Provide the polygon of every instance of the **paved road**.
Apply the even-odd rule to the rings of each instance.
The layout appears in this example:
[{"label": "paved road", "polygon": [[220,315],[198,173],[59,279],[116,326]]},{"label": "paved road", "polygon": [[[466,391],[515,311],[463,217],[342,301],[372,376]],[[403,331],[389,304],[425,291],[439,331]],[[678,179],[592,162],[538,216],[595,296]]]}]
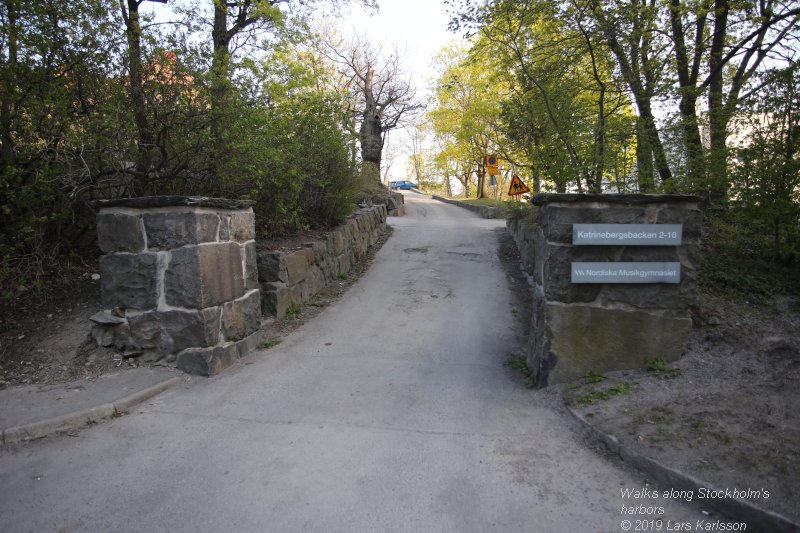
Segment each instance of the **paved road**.
[{"label": "paved road", "polygon": [[[220,376],[173,389],[132,414],[70,437],[50,438],[0,453],[0,531],[251,531],[255,532],[334,531],[571,532],[620,531],[621,487],[641,487],[644,480],[597,454],[583,442],[548,393],[526,390],[503,363],[519,343],[508,285],[496,256],[497,237],[503,222],[480,219],[464,210],[408,192],[408,217],[389,220],[396,231],[377,256],[371,270],[339,301],[272,350],[257,353]],[[671,504],[664,518],[687,521],[702,518],[695,509]]]}]

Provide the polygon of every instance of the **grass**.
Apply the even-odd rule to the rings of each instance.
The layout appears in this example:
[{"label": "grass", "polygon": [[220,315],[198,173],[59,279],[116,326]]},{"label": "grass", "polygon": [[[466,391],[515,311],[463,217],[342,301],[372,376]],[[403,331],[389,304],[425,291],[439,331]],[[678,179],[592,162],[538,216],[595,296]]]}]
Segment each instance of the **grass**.
[{"label": "grass", "polygon": [[261,340],[258,345],[258,349],[269,349],[281,343],[280,339],[273,337]]},{"label": "grass", "polygon": [[471,198],[469,199],[455,199],[457,200],[466,203],[474,205],[484,206],[497,207],[503,206],[507,202],[499,200],[487,198]]},{"label": "grass", "polygon": [[303,308],[299,305],[294,303],[289,305],[286,311],[286,316],[290,319],[297,319],[300,315]]},{"label": "grass", "polygon": [[528,203],[519,203],[509,202],[506,206],[506,213],[508,221],[521,221],[524,228],[530,231],[539,226],[539,207]]},{"label": "grass", "polygon": [[676,377],[681,373],[680,369],[674,368],[669,368],[666,362],[661,358],[654,358],[646,360],[645,368],[650,372],[668,379]]},{"label": "grass", "polygon": [[593,371],[589,371],[584,378],[586,382],[592,384],[601,382],[607,379],[605,375],[597,373]]},{"label": "grass", "polygon": [[715,439],[719,444],[730,445],[732,442],[732,438],[722,430],[715,429],[713,425],[702,418],[696,417],[691,422],[689,425],[690,431],[694,440],[699,443],[702,443],[704,439],[709,437]]},{"label": "grass", "polygon": [[325,307],[327,304],[319,298],[319,295],[317,295],[307,304],[311,306],[319,308]]},{"label": "grass", "polygon": [[506,362],[504,365],[522,374],[525,380],[525,386],[530,389],[535,388],[537,382],[536,377],[528,365],[525,356],[518,356]]},{"label": "grass", "polygon": [[648,432],[648,440],[654,443],[660,443],[678,440],[680,437],[673,426],[677,420],[675,412],[671,408],[664,406],[657,406],[652,408],[638,413],[632,416],[634,434],[639,434],[641,426],[654,426],[653,430]]},{"label": "grass", "polygon": [[636,424],[640,425],[647,424],[664,425],[673,424],[676,420],[675,412],[671,408],[664,406],[656,406],[635,416],[634,420]]},{"label": "grass", "polygon": [[585,394],[578,397],[577,402],[585,405],[607,400],[617,396],[627,395],[636,387],[637,383],[625,381],[604,389],[596,390],[592,388]]}]

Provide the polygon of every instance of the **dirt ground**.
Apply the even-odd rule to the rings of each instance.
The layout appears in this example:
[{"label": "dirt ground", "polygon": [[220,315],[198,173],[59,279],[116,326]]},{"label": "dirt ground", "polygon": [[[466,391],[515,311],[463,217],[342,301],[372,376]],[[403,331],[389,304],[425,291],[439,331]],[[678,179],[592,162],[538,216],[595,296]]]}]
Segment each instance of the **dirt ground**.
[{"label": "dirt ground", "polygon": [[[83,271],[53,279],[46,291],[22,295],[10,304],[0,305],[0,389],[10,386],[38,384],[45,385],[61,383],[83,378],[93,379],[105,373],[144,366],[171,365],[165,361],[150,362],[135,358],[126,358],[111,348],[98,347],[89,335],[92,323],[88,319],[102,308],[97,264],[88,264]],[[340,297],[365,271],[388,235],[384,236],[369,252],[365,260],[355,266],[346,278],[338,280],[321,292],[296,315],[279,320],[267,317],[262,322],[261,348],[274,346],[285,336]],[[303,243],[325,236],[323,232],[306,232],[293,239],[282,239],[262,243],[261,249],[295,249]]]},{"label": "dirt ground", "polygon": [[[671,364],[654,363],[647,369],[591,375],[574,383],[551,386],[544,390],[532,391],[548,401],[555,397],[560,398],[606,434],[614,435],[625,446],[717,488],[762,489],[769,491],[771,497],[752,500],[756,505],[800,523],[800,396],[800,299],[783,297],[759,304],[701,292],[698,306],[693,311],[694,327],[683,358]],[[500,255],[516,298],[515,306],[524,310],[518,324],[530,324],[531,297],[522,293],[527,282],[519,266],[519,256],[512,239],[506,234],[500,238]],[[517,371],[519,382],[527,381],[519,359],[511,358],[508,365]]]},{"label": "dirt ground", "polygon": [[[695,324],[690,342],[682,359],[670,365],[654,364],[648,369],[597,376],[561,387],[566,400],[597,427],[606,433],[616,436],[622,444],[664,464],[710,484],[716,488],[765,489],[770,496],[753,501],[757,506],[774,511],[800,523],[800,407],[800,304],[797,299],[780,298],[764,306],[703,294],[694,318]],[[605,400],[608,390],[622,392]]]},{"label": "dirt ground", "polygon": [[[559,395],[603,431],[616,436],[621,442],[667,465],[721,488],[767,489],[771,496],[754,503],[800,522],[800,510],[795,506],[800,497],[800,301],[783,297],[765,306],[704,294],[694,316],[695,327],[684,357],[678,362],[635,371],[612,373],[550,388],[546,396]],[[53,284],[47,292],[0,308],[0,388],[13,385],[58,383],[147,364],[134,359],[124,359],[112,350],[97,347],[87,335],[91,326],[88,318],[101,308],[98,281],[91,278],[96,272],[91,264],[70,279]],[[340,297],[364,273],[381,242],[350,275],[322,292],[297,315],[280,320],[264,319],[262,327],[262,349],[277,345],[283,337]],[[519,268],[519,257],[510,238],[500,233],[500,257],[517,300],[520,324],[530,324],[530,306],[526,279]],[[288,240],[278,246],[292,245]],[[621,394],[607,393],[610,388]]]},{"label": "dirt ground", "polygon": [[46,290],[28,294],[21,294],[12,304],[4,304],[0,310],[0,388],[12,385],[47,384],[64,382],[82,378],[92,378],[126,365],[121,356],[111,350],[98,347],[88,336],[91,324],[88,318],[101,309],[99,279],[92,279],[93,274],[97,277],[96,265],[88,265],[88,270],[79,273],[73,272],[69,278],[60,277],[49,282]]}]

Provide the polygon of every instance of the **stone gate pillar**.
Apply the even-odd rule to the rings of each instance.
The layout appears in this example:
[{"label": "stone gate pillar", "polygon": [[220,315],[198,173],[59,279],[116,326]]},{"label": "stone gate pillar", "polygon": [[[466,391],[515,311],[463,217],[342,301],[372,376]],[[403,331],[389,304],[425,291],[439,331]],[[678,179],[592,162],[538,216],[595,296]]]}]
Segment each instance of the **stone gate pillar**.
[{"label": "stone gate pillar", "polygon": [[257,275],[254,216],[252,202],[222,199],[169,196],[98,201],[97,230],[99,247],[105,253],[100,260],[102,304],[106,310],[94,316],[93,336],[102,344],[126,351],[156,351],[176,360],[178,368],[192,374],[213,375],[257,346],[260,324],[260,296]]},{"label": "stone gate pillar", "polygon": [[536,208],[529,219],[509,220],[509,228],[517,242],[526,269],[534,278],[533,318],[527,356],[527,361],[540,386],[577,379],[591,371],[598,372],[642,368],[648,359],[677,360],[682,354],[692,326],[690,307],[695,303],[702,217],[698,197],[670,195],[560,194],[539,194],[530,199]]}]

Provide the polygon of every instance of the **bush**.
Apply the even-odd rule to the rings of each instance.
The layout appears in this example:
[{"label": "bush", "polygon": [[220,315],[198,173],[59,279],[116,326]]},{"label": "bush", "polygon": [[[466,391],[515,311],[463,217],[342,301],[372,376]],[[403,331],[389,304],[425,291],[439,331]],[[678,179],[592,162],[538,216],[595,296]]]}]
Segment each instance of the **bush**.
[{"label": "bush", "polygon": [[792,264],[776,260],[772,241],[764,237],[764,231],[769,231],[769,226],[761,223],[746,212],[735,208],[729,208],[722,211],[707,213],[706,218],[704,239],[706,248],[701,264],[699,275],[699,281],[702,286],[710,290],[734,294],[752,301],[763,302],[775,295],[784,293],[800,295],[800,283]]},{"label": "bush", "polygon": [[259,234],[266,237],[275,237],[310,228],[323,229],[333,226],[352,212],[359,183],[348,152],[346,137],[338,127],[334,108],[320,98],[306,97],[278,105],[259,107],[237,107],[242,110],[231,115],[226,144],[230,153],[224,173],[223,195],[254,200]]}]

